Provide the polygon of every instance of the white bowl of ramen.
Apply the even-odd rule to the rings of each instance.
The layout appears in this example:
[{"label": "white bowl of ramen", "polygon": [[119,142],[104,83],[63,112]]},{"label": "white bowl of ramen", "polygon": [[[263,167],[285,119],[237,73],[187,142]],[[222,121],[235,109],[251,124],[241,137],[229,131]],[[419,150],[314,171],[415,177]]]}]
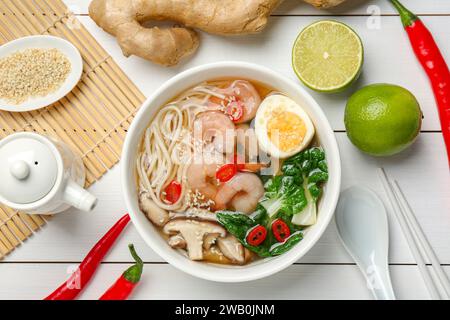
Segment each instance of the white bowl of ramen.
[{"label": "white bowl of ramen", "polygon": [[[220,62],[193,68],[179,74],[162,85],[142,106],[129,129],[124,145],[121,163],[122,185],[127,208],[134,224],[139,233],[148,245],[167,262],[184,272],[197,277],[218,282],[241,282],[259,279],[269,276],[286,268],[304,256],[314,245],[324,232],[333,216],[339,195],[341,178],[341,167],[338,147],[334,133],[328,121],[321,108],[308,92],[297,83],[267,68],[253,64],[240,62]],[[140,198],[142,194],[140,178],[137,168],[137,163],[142,152],[142,141],[147,129],[163,106],[189,89],[194,87],[201,83],[218,79],[244,79],[248,81],[254,81],[261,85],[283,93],[300,105],[309,116],[315,128],[315,139],[326,154],[326,159],[328,167],[328,180],[325,185],[317,206],[317,222],[303,230],[303,239],[288,251],[278,256],[265,258],[257,258],[243,265],[232,265],[190,260],[185,250],[176,250],[168,244],[167,238],[162,236],[161,228],[152,224],[140,208]],[[143,159],[147,169],[151,160]]]}]

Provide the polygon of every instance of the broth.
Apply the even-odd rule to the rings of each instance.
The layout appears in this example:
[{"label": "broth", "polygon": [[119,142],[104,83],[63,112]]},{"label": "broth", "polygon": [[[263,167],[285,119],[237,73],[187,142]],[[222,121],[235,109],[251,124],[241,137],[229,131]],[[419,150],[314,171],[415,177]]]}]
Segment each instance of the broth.
[{"label": "broth", "polygon": [[[320,196],[321,185],[326,181],[327,175],[323,150],[318,146],[317,139],[301,137],[297,140],[306,142],[301,151],[283,159],[262,152],[260,127],[264,119],[258,117],[269,95],[280,99],[297,113],[291,113],[307,124],[311,122],[306,114],[295,109],[300,107],[274,89],[258,82],[231,78],[223,78],[202,83],[182,93],[162,107],[146,129],[136,161],[137,185],[141,210],[158,229],[171,247],[180,251],[190,259],[222,264],[246,264],[256,259],[284,253],[301,240],[304,226],[295,224],[294,218],[314,210],[314,220],[316,204]],[[309,173],[320,176],[313,189],[307,182]],[[259,245],[258,232],[261,228],[267,233]],[[307,159],[314,167],[303,171],[302,166]],[[273,109],[278,112],[287,106],[281,103]],[[276,212],[272,203],[282,205]],[[281,195],[289,187],[289,194]],[[293,203],[287,207],[288,197]],[[314,133],[314,127],[305,127]],[[237,224],[236,219],[241,219],[241,225]],[[299,212],[288,212],[297,208]],[[291,173],[296,167],[297,173]],[[257,152],[250,151],[256,147]],[[298,218],[299,222],[307,220]],[[291,134],[299,134],[294,130]]]}]

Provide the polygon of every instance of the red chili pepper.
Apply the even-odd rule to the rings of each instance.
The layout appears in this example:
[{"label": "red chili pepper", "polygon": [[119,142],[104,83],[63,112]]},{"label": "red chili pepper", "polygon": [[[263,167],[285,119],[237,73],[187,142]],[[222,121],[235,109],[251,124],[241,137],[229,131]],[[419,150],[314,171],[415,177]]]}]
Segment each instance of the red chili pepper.
[{"label": "red chili pepper", "polygon": [[284,242],[291,234],[289,226],[282,220],[280,219],[276,219],[272,224],[272,231],[274,235],[278,242]]},{"label": "red chili pepper", "polygon": [[247,235],[246,239],[247,243],[251,245],[252,246],[258,246],[262,243],[263,243],[266,238],[267,234],[267,231],[265,227],[261,225],[258,225],[251,229]]},{"label": "red chili pepper", "polygon": [[132,292],[140,280],[142,274],[143,268],[143,262],[136,252],[133,245],[130,243],[129,248],[130,252],[136,263],[132,266],[128,268],[114,284],[101,296],[99,300],[126,300]]},{"label": "red chili pepper", "polygon": [[76,298],[79,293],[83,290],[93,275],[102,260],[130,220],[129,214],[126,214],[114,225],[90,251],[81,263],[76,271],[70,276],[68,280],[43,300],[72,300]]},{"label": "red chili pepper", "polygon": [[450,163],[450,72],[448,66],[443,57],[431,33],[423,23],[417,16],[407,9],[397,0],[390,0],[398,11],[415,53],[426,72],[431,82],[438,107],[441,124],[444,140],[446,144],[448,158]]},{"label": "red chili pepper", "polygon": [[242,102],[241,102],[237,100],[235,101],[231,101],[227,106],[226,113],[230,118],[232,121],[236,122],[240,120],[243,116],[244,111],[243,107]]},{"label": "red chili pepper", "polygon": [[217,170],[216,175],[216,179],[221,182],[226,182],[230,180],[234,177],[237,172],[237,165],[233,163],[229,163],[231,164],[226,164],[222,166]]},{"label": "red chili pepper", "polygon": [[165,200],[171,204],[172,204],[176,203],[179,199],[181,195],[182,191],[182,185],[177,181],[173,180],[165,189]]}]

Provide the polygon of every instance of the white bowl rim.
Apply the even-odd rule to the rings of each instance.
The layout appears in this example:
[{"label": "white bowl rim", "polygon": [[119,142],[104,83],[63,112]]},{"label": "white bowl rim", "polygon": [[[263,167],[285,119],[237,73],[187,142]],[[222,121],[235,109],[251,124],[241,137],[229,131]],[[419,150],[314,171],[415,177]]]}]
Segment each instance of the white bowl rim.
[{"label": "white bowl rim", "polygon": [[70,42],[60,37],[48,35],[33,35],[16,39],[8,42],[0,46],[0,52],[12,50],[6,55],[8,55],[18,50],[20,51],[29,48],[39,48],[44,46],[42,45],[33,46],[32,43],[35,41],[41,40],[50,46],[54,44],[60,45],[57,49],[63,49],[64,53],[71,63],[72,69],[67,78],[58,90],[47,95],[47,96],[32,98],[18,105],[10,104],[0,99],[0,110],[11,112],[24,112],[36,110],[52,105],[70,93],[79,82],[83,73],[83,61],[80,51]]},{"label": "white bowl rim", "polygon": [[[312,96],[302,87],[290,79],[266,67],[251,63],[236,61],[225,61],[201,65],[184,71],[168,80],[145,101],[130,126],[124,144],[121,162],[121,182],[126,205],[132,221],[138,232],[151,249],[170,264],[178,269],[198,278],[218,282],[245,282],[260,279],[276,273],[290,266],[307,253],[318,241],[328,226],[334,214],[340,192],[341,180],[341,165],[338,145],[331,125],[320,107]],[[312,237],[309,242],[302,241],[288,252],[277,257],[272,258],[268,261],[262,260],[264,264],[273,264],[255,273],[242,272],[254,264],[230,267],[220,266],[221,272],[208,269],[209,264],[201,262],[194,262],[183,256],[173,249],[169,252],[157,244],[138,221],[137,215],[142,214],[139,209],[137,213],[132,210],[133,206],[131,199],[134,195],[127,183],[130,178],[134,180],[134,173],[129,168],[130,161],[135,162],[135,154],[131,154],[132,144],[133,136],[148,109],[151,105],[152,101],[176,84],[184,79],[188,79],[200,73],[210,70],[225,68],[233,68],[252,69],[257,72],[263,73],[282,82],[298,91],[307,100],[324,129],[330,143],[327,158],[333,157],[335,161],[328,161],[329,170],[335,173],[333,184],[327,183],[327,193],[330,198],[328,214],[320,225],[316,223]],[[211,78],[220,78],[220,76],[214,76]],[[138,136],[139,142],[142,137]],[[318,119],[313,119],[314,123]]]}]

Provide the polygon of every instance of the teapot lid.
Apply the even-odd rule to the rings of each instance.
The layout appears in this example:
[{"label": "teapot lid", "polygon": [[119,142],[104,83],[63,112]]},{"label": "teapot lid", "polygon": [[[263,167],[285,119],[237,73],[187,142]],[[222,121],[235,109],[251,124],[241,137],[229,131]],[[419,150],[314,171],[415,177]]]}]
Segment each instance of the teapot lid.
[{"label": "teapot lid", "polygon": [[19,204],[29,204],[37,201],[45,197],[52,189],[56,182],[58,174],[58,162],[55,156],[55,151],[52,147],[51,143],[45,138],[37,134],[31,133],[17,133],[6,138],[0,141],[0,175],[1,179],[0,188],[0,201],[3,199],[9,202]]}]

